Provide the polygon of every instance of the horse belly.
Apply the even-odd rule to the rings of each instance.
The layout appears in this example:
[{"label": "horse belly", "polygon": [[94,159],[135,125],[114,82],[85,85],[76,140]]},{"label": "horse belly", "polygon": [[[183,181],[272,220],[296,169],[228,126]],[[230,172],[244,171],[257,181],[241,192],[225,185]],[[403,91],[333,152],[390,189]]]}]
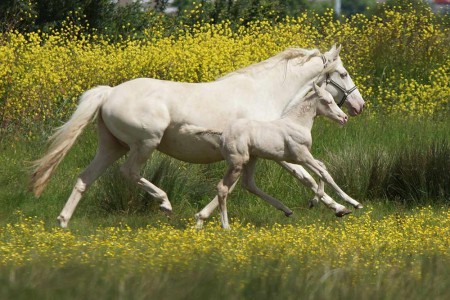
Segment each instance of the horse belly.
[{"label": "horse belly", "polygon": [[223,160],[220,150],[220,145],[217,138],[208,137],[207,135],[195,134],[190,133],[183,130],[178,127],[170,127],[167,128],[159,145],[158,150],[170,156],[183,161],[193,163],[211,163]]}]

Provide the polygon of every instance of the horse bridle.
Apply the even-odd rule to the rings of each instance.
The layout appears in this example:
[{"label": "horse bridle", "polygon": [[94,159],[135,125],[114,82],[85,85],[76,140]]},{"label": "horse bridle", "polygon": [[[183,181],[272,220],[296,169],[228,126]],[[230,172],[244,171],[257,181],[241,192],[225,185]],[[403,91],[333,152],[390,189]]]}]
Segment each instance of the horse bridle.
[{"label": "horse bridle", "polygon": [[[343,97],[339,103],[337,105],[340,107],[344,104],[347,98],[351,93],[357,89],[357,87],[356,85],[353,87],[347,90],[332,79],[331,78],[329,73],[326,73],[326,77],[325,84],[330,84],[332,85],[343,93]],[[322,57],[322,59],[324,63],[324,70],[327,66],[327,62],[328,63],[326,58],[323,54]]]},{"label": "horse bridle", "polygon": [[329,73],[326,74],[326,79],[325,83],[327,84],[331,84],[332,85],[342,92],[343,92],[343,96],[341,100],[337,105],[340,107],[343,105],[347,98],[351,93],[357,89],[357,87],[356,85],[348,90],[343,87],[336,82],[330,77]]}]

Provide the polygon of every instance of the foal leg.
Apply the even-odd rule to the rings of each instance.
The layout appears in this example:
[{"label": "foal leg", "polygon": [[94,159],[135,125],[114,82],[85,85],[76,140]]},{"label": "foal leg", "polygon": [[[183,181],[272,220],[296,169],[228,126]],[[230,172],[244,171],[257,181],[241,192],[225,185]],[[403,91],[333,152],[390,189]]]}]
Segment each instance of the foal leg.
[{"label": "foal leg", "polygon": [[[210,216],[215,209],[219,206],[218,196],[216,195],[214,199],[203,208],[199,213],[195,214],[196,224],[196,228],[198,229],[202,229],[203,227],[204,220],[205,220],[210,217]],[[232,192],[232,191],[235,187],[237,183],[237,181],[228,189],[228,194]]]},{"label": "foal leg", "polygon": [[66,228],[71,217],[83,194],[88,188],[108,167],[125,154],[128,150],[125,146],[121,145],[117,139],[106,129],[103,122],[99,119],[98,126],[98,130],[99,142],[97,152],[93,160],[89,165],[79,176],[71,194],[63,209],[57,219],[61,228]]},{"label": "foal leg", "polygon": [[227,171],[224,177],[219,183],[217,187],[218,193],[218,199],[219,205],[221,212],[221,216],[222,228],[226,229],[230,229],[227,212],[226,200],[229,193],[230,189],[238,180],[242,170],[242,165],[237,165],[235,166],[230,166]]},{"label": "foal leg", "polygon": [[287,217],[293,214],[292,210],[287,207],[281,202],[275,198],[267,194],[257,187],[254,180],[255,168],[257,159],[252,157],[245,166],[243,171],[243,175],[242,184],[245,189],[259,197],[273,206],[278,209],[284,212]]},{"label": "foal leg", "polygon": [[122,165],[121,170],[124,175],[133,182],[142,188],[158,201],[160,202],[160,210],[170,213],[172,211],[172,207],[166,193],[155,185],[141,176],[140,174],[140,170],[142,166],[147,160],[151,155],[151,154],[156,147],[159,141],[147,140],[148,141],[143,141],[133,145],[131,147],[129,156],[126,162]]},{"label": "foal leg", "polygon": [[319,200],[322,199],[325,193],[324,192],[324,181],[319,178],[318,188],[317,189],[314,199],[310,201],[313,201],[317,203],[318,203]]},{"label": "foal leg", "polygon": [[[301,165],[293,164],[282,161],[283,162],[276,162],[285,169],[304,185],[308,187],[315,192],[317,191],[318,187],[317,183],[314,179]],[[323,197],[318,200],[316,196],[313,200],[310,200],[310,207],[312,207],[320,200],[330,209],[334,210],[336,216],[340,217],[347,214],[351,212],[348,208],[336,202],[328,195],[324,193]]]},{"label": "foal leg", "polygon": [[303,162],[306,166],[328,184],[337,192],[339,196],[343,198],[344,200],[352,205],[356,208],[363,208],[363,206],[358,202],[346,194],[335,182],[324,166],[320,161],[315,160],[309,151],[305,152],[302,156]]}]

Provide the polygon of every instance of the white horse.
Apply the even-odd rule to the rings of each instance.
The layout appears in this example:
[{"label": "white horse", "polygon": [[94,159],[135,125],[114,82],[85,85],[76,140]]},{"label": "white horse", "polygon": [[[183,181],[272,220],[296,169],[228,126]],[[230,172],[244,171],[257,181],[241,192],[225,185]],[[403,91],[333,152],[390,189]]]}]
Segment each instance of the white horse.
[{"label": "white horse", "polygon": [[[285,111],[297,103],[312,87],[314,81],[321,82],[328,80],[327,89],[338,102],[345,102],[350,115],[357,115],[363,111],[364,101],[341,62],[339,55],[340,48],[333,47],[322,55],[317,49],[309,50],[297,48],[289,49],[264,61],[234,72],[213,82],[205,83],[186,83],[166,81],[147,78],[140,78],[125,82],[115,87],[100,86],[87,91],[83,94],[76,110],[69,121],[57,130],[51,138],[52,142],[46,154],[35,162],[35,170],[32,175],[31,188],[36,196],[40,196],[56,168],[87,124],[97,117],[99,142],[97,152],[92,162],[79,176],[71,194],[58,219],[61,227],[66,227],[84,192],[110,165],[128,152],[128,158],[120,169],[126,177],[137,184],[160,202],[161,209],[171,212],[172,208],[166,193],[147,180],[140,176],[140,169],[155,149],[180,160],[195,163],[212,163],[223,159],[218,147],[189,129],[193,126],[223,130],[228,123],[239,118],[245,118],[266,121],[278,119]],[[302,167],[287,163],[281,164],[315,191],[318,185]],[[346,208],[336,202],[336,213]],[[217,206],[216,198],[208,208]],[[329,196],[325,195],[329,200],[334,202]]]},{"label": "white horse", "polygon": [[303,101],[298,103],[284,114],[281,118],[273,121],[259,121],[244,119],[240,119],[230,123],[222,133],[206,132],[205,134],[214,135],[220,145],[221,151],[228,164],[228,170],[217,186],[218,194],[218,200],[221,212],[222,227],[229,230],[226,201],[230,189],[237,181],[242,174],[242,184],[246,189],[267,201],[279,209],[284,211],[287,216],[293,213],[279,201],[271,196],[263,192],[256,186],[253,177],[248,174],[253,174],[257,158],[264,158],[279,161],[285,161],[303,165],[319,176],[321,182],[314,198],[321,199],[324,194],[323,181],[331,185],[340,196],[352,202],[358,203],[340,189],[321,162],[315,159],[310,152],[312,142],[311,131],[315,116],[322,115],[327,117],[342,125],[346,123],[348,118],[333,100],[332,95],[323,89],[314,85],[314,91],[308,94]]}]

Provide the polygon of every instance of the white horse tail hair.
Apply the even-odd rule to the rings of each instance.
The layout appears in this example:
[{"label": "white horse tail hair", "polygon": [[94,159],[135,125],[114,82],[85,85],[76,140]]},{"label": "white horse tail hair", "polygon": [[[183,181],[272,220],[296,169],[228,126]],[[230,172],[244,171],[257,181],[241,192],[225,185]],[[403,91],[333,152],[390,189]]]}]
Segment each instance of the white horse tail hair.
[{"label": "white horse tail hair", "polygon": [[80,98],[79,103],[77,108],[67,123],[57,129],[53,135],[49,139],[50,145],[46,153],[42,158],[37,160],[32,163],[34,170],[31,177],[30,190],[34,193],[36,197],[40,196],[48,183],[51,176],[83,130],[88,124],[96,118],[100,108],[107,99],[112,89],[110,86],[99,86],[86,91]]}]

